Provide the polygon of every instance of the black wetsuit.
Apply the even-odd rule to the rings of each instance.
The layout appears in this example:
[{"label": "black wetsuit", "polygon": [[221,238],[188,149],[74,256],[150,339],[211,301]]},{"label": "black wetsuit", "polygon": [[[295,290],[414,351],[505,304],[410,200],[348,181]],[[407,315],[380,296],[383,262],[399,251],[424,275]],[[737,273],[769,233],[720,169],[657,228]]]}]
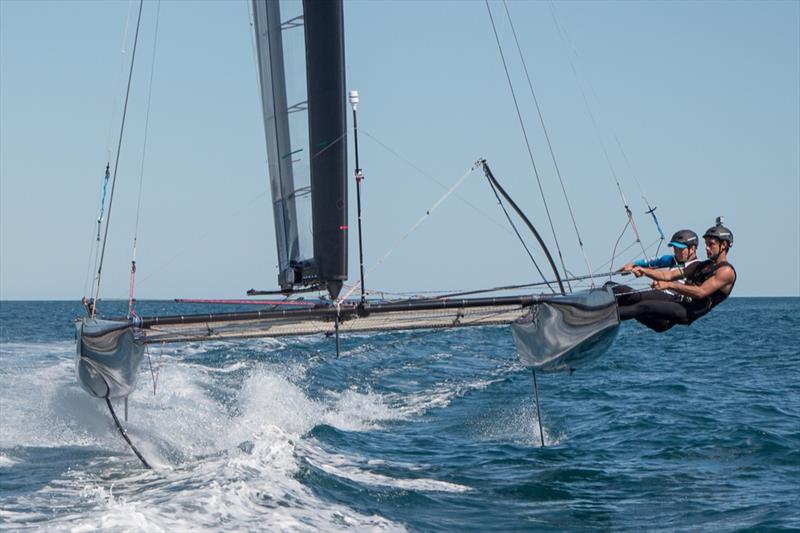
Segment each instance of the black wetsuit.
[{"label": "black wetsuit", "polygon": [[[635,319],[649,328],[659,332],[666,331],[676,324],[688,325],[708,312],[714,307],[726,299],[728,295],[720,289],[704,298],[694,299],[682,295],[669,293],[659,290],[653,290],[638,292],[624,284],[612,287],[616,295],[621,320]],[[726,261],[717,264],[709,260],[690,264],[684,271],[687,285],[700,285],[713,276],[716,271],[724,266],[734,267]]]}]

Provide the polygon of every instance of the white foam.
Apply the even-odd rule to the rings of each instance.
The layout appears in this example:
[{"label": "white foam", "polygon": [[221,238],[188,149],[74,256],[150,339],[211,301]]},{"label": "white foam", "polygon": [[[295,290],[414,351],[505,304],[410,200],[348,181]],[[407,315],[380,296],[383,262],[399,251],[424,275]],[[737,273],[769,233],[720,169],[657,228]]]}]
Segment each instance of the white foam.
[{"label": "white foam", "polygon": [[422,415],[431,410],[445,408],[454,400],[472,391],[483,390],[496,383],[504,381],[505,377],[475,379],[467,382],[447,382],[438,384],[431,390],[424,390],[411,394],[398,394],[388,395],[388,398],[398,405],[398,409],[404,418],[411,418]]},{"label": "white foam", "polygon": [[5,364],[12,364],[16,366],[22,362],[30,363],[35,358],[40,358],[44,356],[60,356],[68,354],[74,354],[76,350],[76,345],[74,341],[55,341],[51,342],[0,342],[0,360],[5,360]]},{"label": "white foam", "polygon": [[401,419],[405,418],[402,411],[387,405],[384,396],[373,392],[361,393],[352,388],[346,391],[330,393],[330,397],[334,400],[333,406],[325,412],[322,421],[330,425],[344,430],[361,431],[378,428],[382,422]]},{"label": "white foam", "polygon": [[[81,474],[59,482],[59,486],[35,494],[41,501],[24,503],[29,506],[46,509],[41,515],[4,513],[8,523],[20,525],[47,518],[47,530],[65,531],[122,530],[145,531],[216,531],[222,529],[253,530],[271,529],[313,531],[335,531],[346,527],[358,530],[402,531],[404,527],[379,516],[360,513],[338,503],[323,501],[297,479],[299,459],[305,451],[300,435],[289,432],[275,425],[265,424],[253,433],[249,452],[236,447],[219,454],[185,464],[180,468],[155,473],[140,470],[129,476]],[[64,514],[54,519],[48,514],[55,498],[67,500],[79,513]]]},{"label": "white foam", "polygon": [[[388,422],[413,418],[431,409],[446,407],[454,398],[487,387],[505,377],[445,383],[411,394],[381,394],[358,387],[330,392],[315,400],[308,396],[304,388],[310,368],[319,361],[283,363],[231,358],[230,363],[214,368],[181,359],[228,348],[220,343],[151,350],[154,364],[163,352],[157,395],[153,395],[148,366],[144,363],[138,389],[129,399],[130,417],[124,424],[132,440],[157,471],[151,472],[130,468],[135,461],[110,420],[103,402],[86,394],[74,380],[73,343],[45,344],[53,353],[70,354],[54,364],[0,375],[0,392],[5,419],[0,446],[94,446],[119,453],[109,458],[100,457],[81,475],[68,474],[55,492],[35,494],[31,508],[49,509],[54,495],[60,500],[79,499],[71,506],[81,509],[80,514],[64,514],[54,520],[44,510],[38,520],[47,519],[48,529],[86,531],[98,528],[156,531],[199,529],[216,530],[234,524],[236,529],[258,529],[267,524],[276,529],[324,530],[355,529],[403,530],[402,526],[379,516],[361,514],[343,505],[322,500],[298,480],[299,466],[304,459],[326,473],[362,484],[420,491],[459,493],[472,490],[467,486],[410,474],[394,477],[374,471],[386,462],[328,453],[306,434],[318,424],[327,424],[346,431],[368,431]],[[260,340],[239,344],[236,350],[258,353],[278,351],[320,339],[286,341]],[[419,473],[422,465],[391,464],[391,469]],[[9,523],[22,524],[21,517],[7,513]]]},{"label": "white foam", "polygon": [[7,373],[0,374],[0,408],[3,414],[3,429],[0,433],[0,446],[5,448],[14,446],[93,445],[98,443],[98,436],[108,433],[108,425],[103,421],[100,402],[86,394],[76,383],[74,375],[74,364],[71,357],[62,359],[53,364],[31,368],[15,368]]},{"label": "white foam", "polygon": [[307,461],[314,466],[332,475],[364,484],[376,486],[384,486],[403,489],[430,492],[449,492],[458,493],[470,491],[470,487],[458,484],[427,478],[397,478],[375,473],[353,463],[352,459],[341,455],[317,452],[314,456],[306,457]]}]

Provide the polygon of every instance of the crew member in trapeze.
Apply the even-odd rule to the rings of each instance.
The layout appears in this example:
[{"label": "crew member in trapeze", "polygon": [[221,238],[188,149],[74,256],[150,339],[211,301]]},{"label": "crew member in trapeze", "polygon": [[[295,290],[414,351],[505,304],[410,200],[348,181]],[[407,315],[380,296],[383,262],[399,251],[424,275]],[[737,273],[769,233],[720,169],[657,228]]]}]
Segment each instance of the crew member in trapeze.
[{"label": "crew member in trapeze", "polygon": [[696,233],[688,228],[675,232],[667,245],[675,250],[672,255],[666,255],[649,260],[645,259],[641,259],[625,265],[621,269],[622,272],[632,272],[635,267],[650,268],[656,269],[663,268],[684,268],[690,264],[699,260],[696,255],[699,239]]},{"label": "crew member in trapeze", "polygon": [[[644,272],[636,268],[670,268],[683,275],[682,269],[698,261],[696,253],[699,238],[694,231],[686,229],[675,232],[667,245],[674,250],[674,255],[667,255],[649,260],[643,259],[624,265],[620,271],[629,273],[633,272],[639,278]],[[650,301],[681,302],[684,297],[672,291],[650,291],[640,292],[626,285],[619,285],[611,283],[619,306],[629,306],[645,300]],[[650,316],[641,315],[632,317],[644,325],[656,331],[665,331],[673,325],[669,320]]]},{"label": "crew member in trapeze", "polygon": [[727,255],[733,243],[733,233],[723,223],[722,217],[718,217],[716,225],[708,229],[703,236],[708,260],[698,261],[695,254],[696,246],[676,247],[670,242],[676,252],[675,256],[679,263],[685,257],[684,265],[667,270],[658,270],[637,266],[630,269],[637,277],[644,275],[654,280],[652,290],[637,292],[633,288],[623,285],[614,286],[621,320],[635,319],[656,332],[666,331],[676,324],[687,325],[706,314],[730,295],[736,280],[735,268],[727,261]]}]

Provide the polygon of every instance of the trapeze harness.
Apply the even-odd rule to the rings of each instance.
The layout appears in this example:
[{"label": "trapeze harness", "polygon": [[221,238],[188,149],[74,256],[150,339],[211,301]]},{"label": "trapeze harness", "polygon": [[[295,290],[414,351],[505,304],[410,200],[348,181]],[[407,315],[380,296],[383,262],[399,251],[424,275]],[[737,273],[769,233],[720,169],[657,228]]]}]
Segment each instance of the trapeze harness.
[{"label": "trapeze harness", "polygon": [[[676,324],[688,325],[703,316],[727,298],[730,292],[726,294],[720,289],[704,298],[694,299],[683,295],[656,290],[637,292],[625,285],[618,285],[613,288],[616,295],[621,320],[635,319],[644,325],[656,331],[665,331]],[[692,263],[683,270],[688,285],[701,285],[710,278],[721,268],[727,266],[734,270],[734,285],[736,280],[736,271],[729,262],[715,263],[708,260]]]}]

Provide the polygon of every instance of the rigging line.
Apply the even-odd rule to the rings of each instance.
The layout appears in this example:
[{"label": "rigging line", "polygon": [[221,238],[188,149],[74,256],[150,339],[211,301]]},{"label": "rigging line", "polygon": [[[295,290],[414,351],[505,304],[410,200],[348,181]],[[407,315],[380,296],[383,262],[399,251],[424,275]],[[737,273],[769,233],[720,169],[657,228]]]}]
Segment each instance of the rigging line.
[{"label": "rigging line", "polygon": [[[100,205],[98,210],[98,214],[96,222],[96,237],[93,237],[89,252],[89,256],[87,259],[87,266],[88,270],[84,285],[83,294],[86,294],[89,282],[88,280],[91,272],[97,269],[99,257],[99,246],[107,189],[109,178],[109,171],[110,164],[107,163],[103,180],[103,185],[101,189]],[[94,262],[91,261],[92,253],[94,253]]]},{"label": "rigging line", "polygon": [[[455,291],[447,293],[442,293],[442,291],[419,291],[415,293],[403,292],[393,292],[374,289],[367,293],[374,294],[385,294],[399,296],[410,296],[420,295],[420,299],[433,300],[438,300],[471,295],[505,291],[542,286],[551,283],[557,283],[554,279],[545,281],[493,287],[482,289]],[[599,270],[587,275],[570,277],[570,281],[577,282],[582,282],[592,280],[600,274]],[[612,271],[611,275],[615,276],[623,274],[618,271]],[[633,246],[637,243],[633,242],[628,248]],[[425,297],[426,293],[434,296]]]},{"label": "rigging line", "polygon": [[[132,10],[134,4],[133,0],[129,0],[125,23],[123,27],[122,40],[120,47],[120,59],[114,93],[115,97],[112,98],[107,131],[105,152],[107,161],[111,160],[111,150],[114,120],[116,113],[119,98],[118,97],[124,74],[126,48]],[[89,279],[91,272],[97,269],[99,249],[100,231],[100,221],[98,220],[97,237],[92,239],[87,260],[87,273],[84,284],[82,293],[86,294],[89,284]],[[102,196],[99,219],[102,219],[102,213],[105,202],[106,184],[105,181],[102,191]],[[94,263],[92,263],[92,256],[94,253]]]},{"label": "rigging line", "polygon": [[498,202],[514,232],[522,244],[523,248],[524,248],[539,274],[553,294],[556,292],[546,280],[546,278],[518,230],[501,199],[497,190],[493,182],[487,177],[487,179]]},{"label": "rigging line", "polygon": [[[213,232],[220,228],[214,227],[198,237],[188,246],[184,248],[166,261],[162,263],[148,276],[140,280],[140,284],[144,283],[158,273],[162,269],[173,262],[179,257],[184,254],[189,250],[194,248],[194,243],[201,241],[209,236]],[[234,212],[227,219],[240,216],[245,212],[252,208],[253,204],[257,201],[266,196],[269,190],[264,190],[251,199],[251,200],[246,206],[239,209]],[[310,160],[315,158],[320,155],[334,144],[341,141],[347,133],[345,132],[327,146],[312,156]]]},{"label": "rigging line", "polygon": [[155,27],[154,32],[150,74],[149,78],[143,142],[140,169],[135,225],[131,265],[131,273],[128,308],[129,306],[128,317],[134,315],[133,307],[134,295],[134,286],[136,267],[136,256],[138,236],[138,231],[140,218],[144,171],[145,167],[150,114],[152,97],[152,92],[156,54],[158,39],[158,33],[160,18],[160,14],[161,0],[158,0],[157,6]]},{"label": "rigging line", "polygon": [[[440,299],[458,296],[510,290],[540,286],[557,283],[557,280],[546,280],[544,281],[494,287],[482,289],[455,289],[428,291],[402,292],[396,292],[378,289],[367,290],[367,294],[377,294],[403,297],[416,296],[420,299]],[[586,275],[578,276],[571,276],[569,281],[583,281],[592,279],[598,276],[597,271]]]},{"label": "rigging line", "polygon": [[114,118],[116,114],[117,106],[119,98],[118,98],[124,75],[126,48],[132,10],[134,4],[134,0],[129,0],[125,23],[123,31],[122,41],[120,47],[120,60],[114,94],[115,96],[112,100],[112,108],[109,118],[106,147],[105,151],[107,160],[111,159],[111,153],[113,133]]},{"label": "rigging line", "polygon": [[628,168],[637,185],[642,198],[647,207],[646,214],[650,214],[660,237],[660,241],[654,255],[657,257],[661,246],[665,240],[665,234],[658,218],[655,212],[657,208],[651,205],[637,176],[633,169],[629,159],[618,137],[614,132],[614,137],[619,149]]},{"label": "rigging line", "polygon": [[[521,284],[501,286],[482,289],[470,290],[446,293],[437,292],[436,295],[428,298],[421,298],[428,300],[438,300],[470,295],[504,291],[526,288],[538,287],[551,284],[557,282],[554,280],[543,280],[545,281]],[[595,272],[584,276],[572,276],[569,281],[583,281],[593,279],[598,276]]]},{"label": "rigging line", "polygon": [[[614,261],[616,256],[616,251],[620,241],[624,235],[627,228],[631,221],[630,217],[624,227],[620,235],[617,239],[612,252],[612,256],[610,264],[613,268]],[[611,278],[611,268],[609,271],[609,281]]]},{"label": "rigging line", "polygon": [[[476,169],[478,165],[474,165],[464,173],[449,190],[434,203],[415,223],[410,229],[393,244],[390,248],[364,275],[364,280],[387,259],[402,242],[412,233],[462,184]],[[361,284],[361,280],[352,286],[344,295],[336,299],[339,301],[345,301]]]},{"label": "rigging line", "polygon": [[[573,61],[569,54],[567,56],[571,69],[576,80],[584,102],[587,112],[590,117],[594,130],[608,166],[613,180],[622,200],[628,221],[634,232],[637,240],[642,246],[642,250],[647,258],[647,253],[641,240],[640,235],[627,200],[612,162],[605,143],[602,138],[599,126],[590,105],[588,98]],[[558,20],[554,5],[550,2],[551,15],[556,25],[563,42],[567,48],[574,48],[569,45],[565,30],[562,27]]]},{"label": "rigging line", "polygon": [[96,284],[94,297],[95,305],[93,306],[92,317],[96,316],[97,302],[99,295],[102,269],[104,258],[107,240],[116,181],[126,116],[134,67],[143,6],[144,0],[140,0],[136,29],[135,34],[125,100],[115,161],[108,211],[103,239],[101,256],[96,276]]},{"label": "rigging line", "polygon": [[[643,187],[635,172],[617,134],[612,127],[611,132],[628,169],[636,184],[641,196],[648,208],[647,214],[651,214],[661,239],[665,239],[663,230],[655,213],[655,209],[648,200]],[[569,42],[569,36],[566,30],[559,22],[554,4],[551,1],[551,13],[561,36],[563,41]],[[590,80],[586,79],[589,89],[597,102],[600,100],[594,87]],[[567,48],[571,50],[575,57],[579,60],[579,55],[575,46],[569,43]],[[570,60],[574,75],[578,81],[579,77],[575,68]],[[582,93],[584,89],[579,82]],[[661,244],[660,242],[656,254],[656,256]],[[584,99],[586,102],[586,97],[584,93]]]},{"label": "rigging line", "polygon": [[146,158],[147,142],[149,130],[149,124],[151,105],[155,63],[158,38],[158,34],[160,15],[161,0],[158,0],[154,33],[154,39],[151,60],[151,66],[149,79],[144,131],[144,136],[141,159],[139,184],[137,202],[134,238],[134,251],[138,233],[142,193],[143,180]]},{"label": "rigging line", "polygon": [[[596,269],[594,273],[596,275],[605,275],[609,273],[616,273],[612,266],[608,271],[604,270],[607,265],[611,265],[613,263],[611,261],[607,261]],[[637,241],[634,240],[626,247],[617,254],[617,255],[621,256],[629,250],[638,244]],[[660,240],[657,238],[649,244],[646,248],[649,249],[653,247]],[[636,258],[634,257],[631,261]]]},{"label": "rigging line", "polygon": [[[395,296],[401,299],[407,299],[410,297],[418,299],[437,300],[470,295],[505,291],[542,286],[549,284],[557,283],[556,279],[536,282],[492,287],[481,289],[461,289],[439,290],[407,292],[399,292],[377,289],[370,289],[365,292],[369,295]],[[600,270],[594,272],[589,274],[578,276],[572,276],[568,279],[573,282],[584,282],[598,277]],[[623,275],[618,271],[611,271],[611,275]],[[637,243],[633,242],[627,249],[632,247]],[[655,245],[655,240],[650,246]]]},{"label": "rigging line", "polygon": [[[95,245],[96,241],[94,237],[92,237],[86,262],[87,266],[84,281],[83,288],[81,294],[86,294],[88,290],[89,286],[89,280],[91,276],[94,269],[91,261],[92,255],[95,249]],[[92,229],[94,226],[94,221],[92,221]]]},{"label": "rigging line", "polygon": [[[140,285],[153,278],[161,270],[173,262],[179,257],[191,249],[195,248],[195,243],[199,242],[205,239],[220,227],[213,227],[192,241],[192,243],[179,251],[156,267],[150,275],[140,280]],[[247,205],[233,212],[227,219],[231,219],[240,216],[247,211],[252,208],[254,203],[260,200],[268,194],[270,190],[263,190],[251,199]],[[312,159],[318,156],[332,145],[340,141],[345,135],[341,135],[322,150],[310,158]]]},{"label": "rigging line", "polygon": [[[534,90],[533,86],[515,29],[508,7],[506,0],[503,0],[504,7],[516,45],[517,49],[528,83],[529,88],[532,96],[553,163],[568,209],[569,213],[588,272],[592,271],[571,205],[554,151],[538,100]],[[592,278],[592,286],[595,282]]]},{"label": "rigging line", "polygon": [[[446,191],[448,186],[405,157],[400,154],[364,129],[363,126],[359,126],[359,133],[365,135],[398,159],[408,165],[420,174],[434,182]],[[455,197],[470,207],[500,228],[511,235],[511,232],[505,225],[498,221],[459,194],[454,193]]]},{"label": "rigging line", "polygon": [[502,62],[516,111],[529,156],[534,172],[552,234],[555,242],[562,268],[566,274],[566,269],[558,240],[555,231],[554,226],[546,199],[544,193],[539,173],[534,159],[532,150],[513,86],[508,69],[507,65],[488,0],[485,0],[485,3]]},{"label": "rigging line", "polygon": [[[633,170],[632,166],[628,157],[617,134],[612,129],[612,133],[622,156],[634,180],[640,193],[642,198],[649,207],[650,207],[648,200],[647,200],[645,192],[636,174]],[[596,100],[598,98],[595,96]]]},{"label": "rigging line", "polygon": [[257,74],[256,77],[259,100],[261,96],[261,82],[259,72],[259,67],[257,55],[257,51],[255,33],[254,22],[255,14],[252,9],[252,2],[248,0],[245,3],[247,7],[248,23],[250,27],[251,48],[253,63]]},{"label": "rigging line", "polygon": [[[218,225],[213,227],[192,241],[186,246],[156,267],[148,276],[140,280],[140,285],[148,281],[165,268],[190,250],[195,249],[197,243],[207,238],[216,230],[220,229]],[[230,215],[225,217],[226,220],[230,220],[243,214],[253,208],[254,204],[258,202],[268,194],[269,190],[264,190],[251,199],[248,204],[231,213]]]}]

